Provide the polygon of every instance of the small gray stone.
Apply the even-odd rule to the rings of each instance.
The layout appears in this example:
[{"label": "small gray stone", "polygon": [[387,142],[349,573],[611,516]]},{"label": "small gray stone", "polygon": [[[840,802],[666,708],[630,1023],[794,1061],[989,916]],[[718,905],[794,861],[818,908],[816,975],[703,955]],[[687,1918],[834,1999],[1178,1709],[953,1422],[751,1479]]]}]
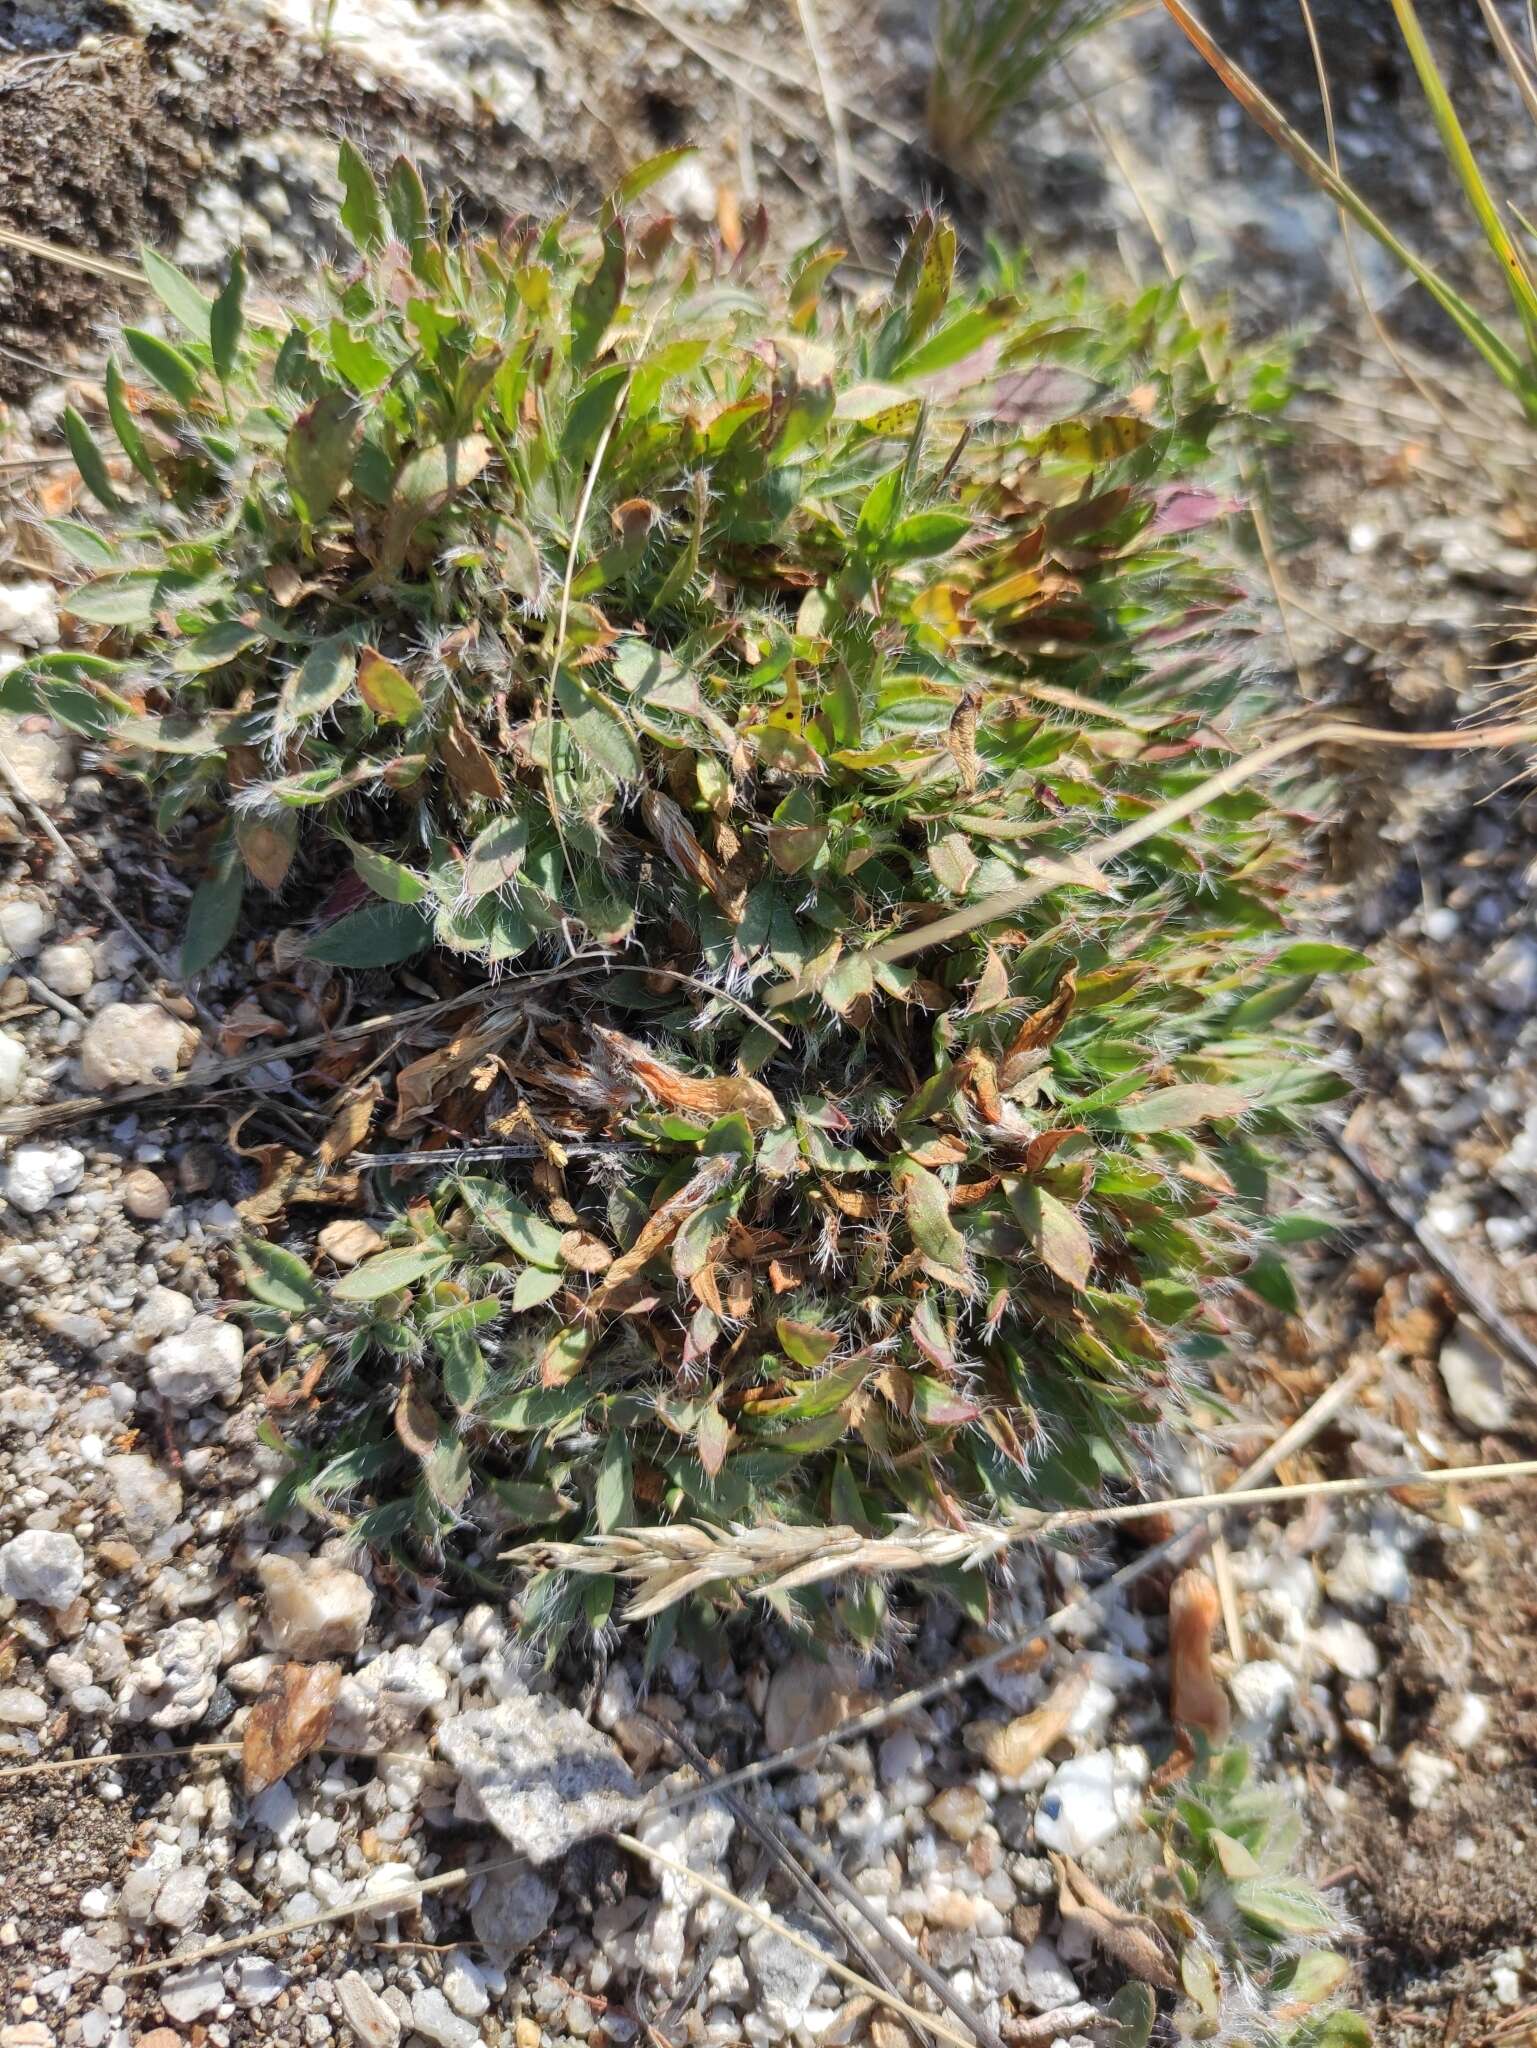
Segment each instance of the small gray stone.
[{"label": "small gray stone", "polygon": [[973,1963],[978,1984],[995,1997],[1010,1996],[1034,2011],[1047,2011],[1078,2000],[1079,1987],[1053,1947],[1042,1941],[1027,1947],[1007,1935],[982,1938],[974,1944]]},{"label": "small gray stone", "polygon": [[59,1612],[70,1605],[83,1588],[85,1569],[85,1555],[75,1538],[62,1532],[27,1530],[0,1547],[0,1594],[22,1602],[30,1602]]},{"label": "small gray stone", "polygon": [[185,1865],[169,1874],[155,1899],[154,1918],[162,1924],[181,1931],[194,1924],[200,1915],[207,1897],[209,1882],[207,1871],[196,1865]]},{"label": "small gray stone", "polygon": [[298,1659],[319,1659],[354,1654],[362,1645],[373,1605],[373,1592],[361,1575],[322,1558],[297,1559],[275,1553],[258,1561],[255,1571],[267,1598],[263,1638],[269,1648]]},{"label": "small gray stone", "polygon": [[224,1641],[217,1621],[185,1617],[155,1635],[149,1655],[135,1663],[128,1672],[127,1718],[158,1728],[176,1728],[201,1720],[214,1696]]},{"label": "small gray stone", "polygon": [[536,1865],[546,1863],[593,1834],[630,1825],[641,1792],[616,1745],[577,1714],[545,1696],[521,1692],[491,1708],[458,1715],[441,1724],[438,1734],[438,1750],[460,1777],[459,1805],[464,1817],[487,1820]]},{"label": "small gray stone", "polygon": [[85,1165],[84,1155],[72,1146],[23,1145],[17,1148],[8,1161],[4,1186],[5,1197],[12,1206],[28,1214],[40,1214],[58,1195],[71,1192],[80,1185]]},{"label": "small gray stone", "polygon": [[489,2010],[490,1998],[483,1975],[472,1959],[457,1949],[445,1962],[441,1983],[444,1996],[455,2011],[467,2020],[477,2020]]},{"label": "small gray stone", "polygon": [[488,1874],[469,1911],[475,1935],[494,1963],[505,1969],[545,1931],[553,1916],[560,1898],[557,1890],[534,1870],[495,1871]]},{"label": "small gray stone", "polygon": [[15,1100],[20,1091],[28,1065],[27,1050],[22,1040],[7,1032],[0,1032],[0,1105]]},{"label": "small gray stone", "polygon": [[161,2003],[169,2018],[181,2024],[189,2024],[216,2010],[224,1998],[222,1975],[218,1962],[210,1961],[192,1967],[164,1980],[161,1986]]},{"label": "small gray stone", "polygon": [[393,2048],[402,2031],[402,2021],[356,1971],[350,1971],[337,1981],[335,1989],[346,2022],[362,2048]]},{"label": "small gray stone", "polygon": [[80,1048],[81,1077],[87,1090],[102,1090],[131,1085],[149,1085],[172,1080],[196,1050],[201,1040],[197,1031],[155,1003],[128,1004],[110,1003],[93,1017],[83,1035]]},{"label": "small gray stone", "polygon": [[243,1956],[233,1966],[234,1998],[237,2005],[247,2009],[263,2008],[286,1989],[291,1981],[289,1974],[270,1958]]},{"label": "small gray stone", "polygon": [[439,2048],[480,2048],[479,2030],[474,2024],[455,2013],[440,1989],[427,1987],[417,1991],[412,2000],[412,2023],[416,2031]]},{"label": "small gray stone", "polygon": [[92,987],[95,976],[93,959],[90,947],[81,941],[55,943],[45,948],[39,958],[37,971],[40,979],[54,993],[67,998],[84,996]]},{"label": "small gray stone", "polygon": [[22,1687],[0,1687],[0,1725],[13,1726],[39,1726],[47,1720],[48,1712],[46,1704],[40,1696]]},{"label": "small gray stone", "polygon": [[46,907],[30,898],[22,897],[0,903],[0,956],[8,955],[18,960],[27,960],[37,954],[43,938],[54,924],[54,917]]},{"label": "small gray stone", "polygon": [[205,1314],[194,1318],[185,1329],[162,1339],[148,1353],[149,1377],[153,1386],[173,1407],[188,1413],[216,1400],[232,1404],[240,1395],[243,1372],[244,1346],[240,1330],[233,1324]]},{"label": "small gray stone", "polygon": [[446,1702],[449,1683],[430,1656],[417,1646],[405,1645],[372,1659],[342,1681],[327,1739],[332,1747],[354,1754],[370,1754],[390,1746],[404,1733],[416,1727],[424,1715]]},{"label": "small gray stone", "polygon": [[[827,1973],[825,1962],[790,1942],[775,1930],[762,1927],[749,1938],[745,1950],[746,1966],[758,1993],[756,2015],[772,2038],[781,2038],[793,2032],[805,2016]],[[831,1951],[828,1935],[821,1924],[794,1912],[783,1915],[784,1922],[817,1946]]]},{"label": "small gray stone", "polygon": [[73,769],[73,747],[66,735],[18,717],[8,716],[0,721],[0,744],[23,790],[36,802],[52,810],[65,802]]},{"label": "small gray stone", "polygon": [[1439,1358],[1439,1368],[1452,1410],[1461,1424],[1476,1433],[1498,1432],[1509,1427],[1512,1417],[1503,1355],[1466,1319],[1459,1319],[1443,1343]]},{"label": "small gray stone", "polygon": [[181,1511],[183,1497],[180,1483],[148,1457],[134,1452],[108,1456],[102,1465],[127,1535],[136,1543],[145,1543],[175,1523]]}]

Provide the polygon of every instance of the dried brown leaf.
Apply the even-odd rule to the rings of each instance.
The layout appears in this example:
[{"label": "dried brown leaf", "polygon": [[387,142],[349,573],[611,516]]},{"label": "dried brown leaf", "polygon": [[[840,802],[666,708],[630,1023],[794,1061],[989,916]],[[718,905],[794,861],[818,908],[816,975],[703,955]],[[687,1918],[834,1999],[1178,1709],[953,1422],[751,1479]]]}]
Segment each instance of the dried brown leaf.
[{"label": "dried brown leaf", "polygon": [[1049,1855],[1059,1883],[1058,1907],[1064,1921],[1076,1921],[1106,1955],[1142,1981],[1169,1992],[1179,1989],[1173,1955],[1154,1922],[1145,1916],[1128,1911],[1102,1891],[1072,1859],[1055,1851]]},{"label": "dried brown leaf", "polygon": [[999,1061],[999,1083],[1006,1091],[1028,1071],[1027,1060],[1029,1055],[1050,1045],[1060,1033],[1070,1015],[1076,995],[1076,969],[1070,965],[1061,974],[1047,1003],[1026,1017]]}]

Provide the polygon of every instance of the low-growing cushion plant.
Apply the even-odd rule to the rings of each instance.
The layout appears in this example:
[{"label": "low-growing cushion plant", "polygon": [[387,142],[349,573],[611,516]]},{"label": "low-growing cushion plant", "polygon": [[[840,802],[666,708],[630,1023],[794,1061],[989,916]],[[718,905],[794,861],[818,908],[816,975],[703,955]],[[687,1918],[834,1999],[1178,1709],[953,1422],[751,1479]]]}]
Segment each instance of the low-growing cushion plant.
[{"label": "low-growing cushion plant", "polygon": [[[1194,1781],[1177,1787],[1149,1817],[1163,1840],[1163,1862],[1147,1886],[1145,1903],[1175,1952],[1181,1997],[1172,2016],[1173,2038],[1191,2042],[1264,2044],[1264,2048],[1370,2048],[1371,2032],[1362,2017],[1339,2002],[1351,1979],[1351,1965],[1331,1944],[1344,1930],[1338,1913],[1299,1873],[1303,1823],[1281,1787],[1254,1783],[1249,1754],[1237,1745],[1214,1756],[1203,1753]],[[1150,2017],[1153,2000],[1144,1994],[1140,2002]]]},{"label": "low-growing cushion plant", "polygon": [[[1172,290],[1118,306],[998,259],[977,289],[957,288],[950,226],[924,214],[882,291],[840,296],[832,247],[764,274],[756,231],[735,257],[688,247],[639,201],[659,166],[640,171],[592,223],[512,221],[499,234],[452,240],[403,161],[380,186],[345,149],[343,225],[357,253],[284,312],[252,300],[238,257],[214,299],[158,260],[148,267],[177,332],[128,331],[106,400],[126,460],[109,463],[82,417],[65,424],[100,517],[52,530],[94,572],[68,600],[82,644],[11,673],[6,702],[44,708],[122,750],[150,782],[161,828],[207,850],[185,945],[189,971],[215,958],[250,900],[281,890],[317,961],[375,970],[434,948],[441,969],[560,972],[527,1010],[512,1001],[440,1054],[413,1101],[423,1137],[448,1144],[440,1178],[409,1177],[383,1251],[345,1274],[261,1242],[245,1254],[257,1325],[298,1352],[276,1396],[297,1461],[277,1500],[323,1510],[374,1543],[437,1566],[510,1540],[694,1517],[887,1529],[894,1518],[983,1519],[1132,1476],[1138,1435],[1167,1420],[1241,1279],[1285,1307],[1288,1282],[1269,1240],[1265,1141],[1341,1085],[1285,1017],[1340,950],[1287,937],[1300,822],[1259,789],[1236,792],[1155,833],[1103,875],[1077,859],[1086,843],[1190,789],[1231,754],[1249,688],[1240,593],[1205,545],[1226,510],[1219,439],[1234,409],[1269,410],[1280,373],[1234,363],[1220,404]],[[870,946],[1033,878],[1046,893],[893,965]],[[544,1580],[527,1611],[607,1617],[613,1584]],[[518,1137],[531,1157],[502,1177],[453,1170],[455,1144]],[[881,1625],[881,1593],[797,1601],[867,1636]]]}]

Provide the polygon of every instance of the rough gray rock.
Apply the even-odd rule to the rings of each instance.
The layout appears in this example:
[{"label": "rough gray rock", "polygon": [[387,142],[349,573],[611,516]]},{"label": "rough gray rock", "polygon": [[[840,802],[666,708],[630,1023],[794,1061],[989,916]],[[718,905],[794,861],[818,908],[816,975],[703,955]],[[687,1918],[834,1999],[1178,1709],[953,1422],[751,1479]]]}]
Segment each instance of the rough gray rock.
[{"label": "rough gray rock", "polygon": [[[761,1928],[748,1939],[745,1951],[747,1969],[757,1990],[756,2017],[764,2023],[765,2032],[780,2038],[791,2033],[800,2024],[827,1973],[825,1963],[769,1928]],[[818,1946],[831,1951],[831,1943],[822,1925],[796,1913],[782,1915],[785,1923]]]},{"label": "rough gray rock", "polygon": [[4,1186],[5,1199],[14,1207],[28,1214],[40,1214],[60,1194],[71,1192],[80,1185],[85,1165],[84,1155],[73,1146],[24,1145],[16,1148],[8,1164]]},{"label": "rough gray rock", "polygon": [[175,1523],[182,1510],[183,1493],[180,1483],[148,1457],[134,1452],[105,1457],[103,1467],[127,1536],[136,1543],[144,1544]]},{"label": "rough gray rock", "polygon": [[372,1659],[342,1681],[328,1735],[330,1746],[348,1753],[369,1754],[389,1747],[398,1737],[417,1726],[423,1716],[446,1701],[448,1682],[431,1658],[418,1647],[406,1645]]},{"label": "rough gray rock", "polygon": [[535,1864],[544,1864],[593,1834],[631,1825],[641,1792],[617,1747],[578,1714],[544,1695],[514,1694],[493,1708],[461,1714],[442,1723],[438,1735],[438,1751],[460,1775],[459,1809],[463,1817],[486,1820]]},{"label": "rough gray rock", "polygon": [[29,1602],[57,1611],[68,1607],[83,1588],[86,1559],[80,1545],[73,1537],[61,1532],[27,1530],[0,1547],[0,1594],[18,1601]]},{"label": "rough gray rock", "polygon": [[173,1407],[189,1412],[213,1401],[233,1402],[240,1394],[245,1350],[241,1333],[234,1324],[206,1315],[195,1317],[186,1328],[162,1339],[148,1352],[149,1375],[152,1385]]},{"label": "rough gray rock", "polygon": [[357,1573],[322,1558],[296,1559],[278,1554],[262,1558],[255,1568],[267,1599],[263,1637],[269,1648],[299,1659],[318,1659],[353,1654],[361,1647],[372,1609],[373,1594],[366,1581]]},{"label": "rough gray rock", "polygon": [[505,1969],[539,1937],[550,1923],[558,1903],[559,1892],[535,1870],[489,1872],[471,1907],[470,1915],[475,1934],[495,1965]]},{"label": "rough gray rock", "polygon": [[1510,1426],[1512,1415],[1502,1354],[1466,1319],[1459,1319],[1442,1345],[1438,1364],[1450,1404],[1459,1422],[1476,1433],[1497,1432]]},{"label": "rough gray rock", "polygon": [[200,1043],[199,1033],[154,1003],[130,1004],[108,1004],[89,1022],[80,1044],[81,1079],[88,1090],[103,1090],[132,1085],[147,1085],[172,1079],[190,1059]]},{"label": "rough gray rock", "polygon": [[356,1970],[347,1973],[336,1982],[335,1990],[347,2025],[362,2048],[393,2048],[403,2030],[401,2020]]}]

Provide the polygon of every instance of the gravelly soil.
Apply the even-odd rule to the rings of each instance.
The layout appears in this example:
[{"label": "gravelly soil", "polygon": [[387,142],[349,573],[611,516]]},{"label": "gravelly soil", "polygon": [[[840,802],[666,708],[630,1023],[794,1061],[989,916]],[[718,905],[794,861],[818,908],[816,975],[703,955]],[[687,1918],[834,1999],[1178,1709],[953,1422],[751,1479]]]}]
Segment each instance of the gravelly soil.
[{"label": "gravelly soil", "polygon": [[[789,243],[834,206],[824,153],[744,104],[715,67],[629,16],[541,13],[536,132],[485,107],[446,108],[385,79],[359,85],[356,52],[316,50],[234,11],[152,34],[107,7],[60,11],[52,43],[20,7],[0,14],[0,32],[34,52],[0,99],[0,218],[28,232],[121,258],[144,236],[171,245],[214,188],[266,223],[274,269],[311,246],[305,137],[410,135],[469,207],[593,192],[624,162],[699,129],[710,179],[739,174],[744,131]],[[1239,317],[1256,329],[1304,314],[1312,326],[1299,436],[1272,467],[1305,694],[1388,722],[1442,726],[1479,707],[1483,667],[1513,652],[1513,617],[1537,581],[1537,511],[1507,426],[1456,443],[1381,351],[1352,298],[1327,210],[1226,114],[1203,70],[1156,22],[1140,21],[1104,65],[1138,67],[1141,88],[1110,100],[1177,225],[1187,210],[1203,284],[1237,291]],[[1441,1529],[1414,1521],[1407,1595],[1358,1608],[1380,1669],[1358,1677],[1299,1651],[1300,1702],[1278,1756],[1307,1801],[1317,1857],[1360,1924],[1364,1985],[1385,2042],[1491,2039],[1537,1998],[1533,1764],[1537,1741],[1531,1515],[1519,1497],[1487,1496]],[[1528,1022],[1537,992],[1537,808],[1503,762],[1382,756],[1349,763],[1318,838],[1340,931],[1372,944],[1375,966],[1332,1000],[1369,1104],[1352,1128],[1379,1173],[1412,1200],[1488,1294],[1537,1332],[1537,1030]],[[1533,1454],[1532,1390],[1508,1367],[1500,1384],[1507,1417],[1481,1434],[1458,1427],[1437,1364],[1461,1307],[1343,1173],[1321,1163],[1315,1191],[1352,1220],[1352,1239],[1317,1259],[1304,1319],[1270,1322],[1238,1388],[1280,1421],[1368,1347],[1381,1368],[1348,1425],[1322,1440],[1309,1470],[1365,1470],[1396,1446],[1461,1459]],[[46,1959],[91,1884],[117,1884],[167,1820],[180,1780],[167,1772],[105,1800],[47,1780],[0,1802],[0,1865],[21,1874],[0,1922],[0,1983],[24,1941]],[[1425,131],[1383,10],[1321,6],[1347,141],[1417,234],[1461,265],[1468,248],[1443,178],[1419,149]],[[1155,274],[1137,213],[1080,123],[1065,115],[1017,138],[993,204],[1055,247],[1115,250]],[[0,341],[36,360],[0,359],[0,389],[15,399],[90,363],[101,323],[122,304],[102,281],[8,254]],[[255,1453],[238,1434],[183,1475],[197,1507],[174,1568],[230,1605],[249,1601],[248,1558],[219,1520],[255,1481]],[[842,68],[910,124],[916,108],[913,19],[835,21]],[[1300,1556],[1327,1582],[1353,1532],[1387,1553],[1399,1539],[1355,1513],[1261,1525],[1233,1539],[1239,1572]],[[1246,60],[1298,114],[1312,119],[1312,72],[1288,12],[1228,2],[1222,13]],[[239,1192],[225,1157],[218,1186],[186,1190],[194,1238],[151,1244],[155,1282],[218,1297],[223,1196]],[[1460,84],[1484,110],[1477,129],[1523,179],[1533,159],[1477,52],[1472,0],[1436,12]],[[98,1386],[88,1352],[17,1317],[4,1370],[11,1386],[52,1386],[67,1409]],[[163,1147],[166,1173],[223,1131],[207,1126],[91,1133],[86,1187],[112,1188],[133,1158]],[[568,1900],[570,1944],[541,1952],[520,1992],[554,2037],[574,2030],[561,1985],[591,1982]],[[778,1645],[740,1644],[726,1672],[672,1675],[686,1700],[716,1687],[748,1731]],[[211,2037],[325,2040],[330,2008],[284,1991],[271,2011],[244,2006]],[[1388,317],[1459,399],[1468,378],[1421,301],[1396,297]],[[916,193],[936,170],[876,129],[855,129],[885,184]],[[26,872],[87,932],[96,916],[28,842]],[[290,165],[288,214],[261,205],[272,161],[251,139],[276,133]],[[103,1266],[133,1303],[137,1250],[103,1224]],[[869,244],[882,248],[900,203],[867,186]],[[354,1960],[320,1945],[291,1967],[301,1986]],[[120,859],[102,804],[78,813],[81,838]],[[274,1852],[254,1825],[231,1836],[243,1876]],[[1489,1721],[1467,1752],[1452,1731],[1471,1696]],[[747,31],[727,12],[695,23],[729,50]],[[832,1783],[807,1796],[830,1827],[848,1794]],[[1418,1807],[1415,1752],[1448,1767]],[[782,101],[795,120],[818,121],[817,97],[796,87]],[[412,1640],[426,1620],[391,1610],[384,1640]],[[152,1613],[154,1571],[129,1572],[129,1599]],[[1258,1589],[1244,1596],[1257,1648],[1269,1626]],[[1124,1699],[1115,1732],[1157,1740]],[[146,931],[176,908],[130,897]],[[973,181],[945,180],[973,218],[982,203]],[[125,2017],[145,2027],[164,2015],[137,1994]],[[275,1865],[248,1879],[257,1896],[281,1894]],[[133,1449],[168,1455],[142,1417]],[[12,1671],[40,1644],[4,1643]],[[1020,1874],[1013,1911],[1037,1915]],[[1373,290],[1388,273],[1363,251]],[[93,1534],[121,1540],[109,1513]]]}]

